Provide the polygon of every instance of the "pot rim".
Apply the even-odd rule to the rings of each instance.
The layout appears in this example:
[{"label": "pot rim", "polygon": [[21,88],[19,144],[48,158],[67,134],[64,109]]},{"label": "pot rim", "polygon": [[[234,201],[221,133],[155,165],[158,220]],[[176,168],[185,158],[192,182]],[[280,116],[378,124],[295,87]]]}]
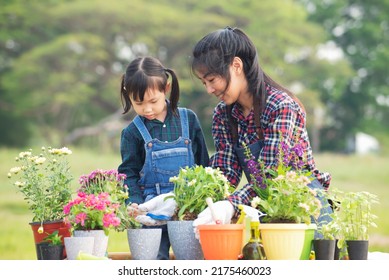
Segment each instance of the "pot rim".
[{"label": "pot rim", "polygon": [[199,225],[197,226],[198,230],[242,230],[246,227],[245,226],[244,224],[209,224],[205,225]]},{"label": "pot rim", "polygon": [[281,229],[279,230],[286,229],[317,229],[317,228],[316,224],[312,224],[308,225],[304,223],[294,224],[296,223],[269,223],[265,224],[261,223],[259,225],[259,229]]}]

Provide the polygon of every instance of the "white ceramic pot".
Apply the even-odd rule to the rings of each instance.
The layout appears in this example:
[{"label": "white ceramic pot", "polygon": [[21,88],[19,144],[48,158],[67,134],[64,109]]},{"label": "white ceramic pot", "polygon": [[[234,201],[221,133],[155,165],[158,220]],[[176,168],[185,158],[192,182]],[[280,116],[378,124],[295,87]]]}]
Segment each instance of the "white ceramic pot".
[{"label": "white ceramic pot", "polygon": [[108,236],[106,235],[105,234],[104,230],[75,230],[72,234],[76,237],[93,237],[94,239],[94,246],[92,254],[97,257],[103,257],[107,256],[108,240]]},{"label": "white ceramic pot", "polygon": [[67,259],[70,260],[76,260],[77,256],[78,255],[80,251],[85,253],[92,254],[94,245],[94,238],[92,237],[76,237],[72,236],[74,237],[65,237],[64,240],[65,247],[67,254]]}]

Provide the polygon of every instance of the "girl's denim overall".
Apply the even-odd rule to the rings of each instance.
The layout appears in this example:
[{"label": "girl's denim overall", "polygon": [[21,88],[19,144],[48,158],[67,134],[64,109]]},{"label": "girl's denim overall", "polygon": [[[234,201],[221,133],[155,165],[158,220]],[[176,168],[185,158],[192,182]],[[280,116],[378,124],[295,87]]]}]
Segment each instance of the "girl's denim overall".
[{"label": "girl's denim overall", "polygon": [[[333,211],[329,203],[322,195],[318,195],[317,197],[320,201],[323,207],[322,207],[320,215],[317,221],[318,225],[325,224],[331,221],[331,217],[329,216]],[[251,181],[250,174],[245,161],[246,157],[244,148],[240,148],[235,145],[235,149],[238,160],[240,165],[243,169],[245,174],[248,181]],[[255,160],[259,160],[258,159],[260,152],[264,145],[264,140],[260,140],[248,146],[250,149],[252,154],[255,158]],[[323,189],[323,187],[319,181],[315,178],[308,186],[312,189]],[[321,233],[320,235],[316,230],[315,234],[315,238],[322,238]],[[314,219],[312,217],[312,222],[315,223]]]},{"label": "girl's denim overall", "polygon": [[[145,162],[140,174],[139,186],[141,186],[145,202],[161,194],[171,192],[174,188],[174,184],[169,181],[170,177],[177,176],[181,167],[194,166],[194,157],[192,149],[191,141],[189,137],[189,125],[187,112],[185,108],[179,108],[179,113],[181,122],[182,136],[172,142],[164,142],[157,139],[152,139],[150,134],[139,116],[134,119],[134,123],[140,132],[145,142],[145,149],[146,153]],[[169,259],[170,242],[168,236],[167,225],[157,226],[162,228],[162,237],[158,257],[158,259]]]}]

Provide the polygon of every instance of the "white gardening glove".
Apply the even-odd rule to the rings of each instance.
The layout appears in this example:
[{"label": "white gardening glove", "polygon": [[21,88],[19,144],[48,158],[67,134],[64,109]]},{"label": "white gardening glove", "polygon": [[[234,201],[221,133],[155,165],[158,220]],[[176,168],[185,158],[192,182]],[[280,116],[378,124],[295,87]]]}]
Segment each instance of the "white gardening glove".
[{"label": "white gardening glove", "polygon": [[148,226],[153,226],[166,224],[169,219],[173,216],[177,205],[175,201],[173,193],[165,193],[167,194],[162,194],[142,204],[137,207],[139,215],[136,216],[136,220],[141,223]]},{"label": "white gardening glove", "polygon": [[[233,216],[235,212],[233,205],[227,200],[222,200],[224,201],[218,201],[214,203],[213,204],[213,208],[215,215],[217,218],[217,220],[220,220],[221,224],[230,224]],[[194,220],[193,225],[195,234],[197,239],[199,239],[199,236],[197,228],[198,225],[209,224],[216,224],[214,220],[211,212],[208,206],[207,208],[202,211],[198,216],[198,218]]]}]

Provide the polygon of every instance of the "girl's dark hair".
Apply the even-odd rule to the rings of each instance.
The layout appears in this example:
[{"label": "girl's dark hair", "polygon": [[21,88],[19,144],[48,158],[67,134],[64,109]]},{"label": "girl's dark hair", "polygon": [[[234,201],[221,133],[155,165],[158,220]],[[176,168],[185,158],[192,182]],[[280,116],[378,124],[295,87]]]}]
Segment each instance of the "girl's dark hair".
[{"label": "girl's dark hair", "polygon": [[124,110],[123,114],[127,113],[131,108],[132,104],[131,105],[130,94],[133,100],[143,101],[145,93],[150,89],[156,89],[162,92],[165,91],[169,78],[169,73],[173,82],[171,84],[170,99],[169,97],[171,107],[174,114],[177,114],[177,108],[179,97],[179,86],[177,77],[174,71],[164,67],[158,59],[151,57],[139,57],[134,60],[128,65],[125,73],[122,77],[120,90],[122,103]]},{"label": "girl's dark hair", "polygon": [[259,57],[255,45],[245,33],[241,29],[237,28],[226,27],[226,28],[217,30],[205,36],[196,44],[193,50],[192,67],[192,72],[199,71],[209,74],[214,74],[225,78],[227,83],[226,88],[227,89],[231,80],[229,68],[235,57],[239,57],[243,63],[243,68],[248,84],[248,90],[254,97],[254,103],[255,121],[257,128],[260,128],[260,119],[265,107],[267,98],[266,83],[276,88],[286,92],[302,106],[301,102],[290,91],[274,81],[262,70],[259,64]]}]

